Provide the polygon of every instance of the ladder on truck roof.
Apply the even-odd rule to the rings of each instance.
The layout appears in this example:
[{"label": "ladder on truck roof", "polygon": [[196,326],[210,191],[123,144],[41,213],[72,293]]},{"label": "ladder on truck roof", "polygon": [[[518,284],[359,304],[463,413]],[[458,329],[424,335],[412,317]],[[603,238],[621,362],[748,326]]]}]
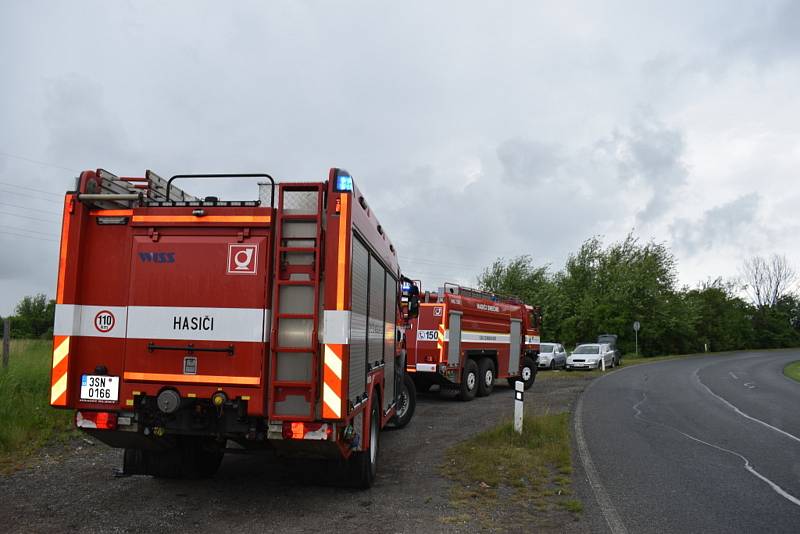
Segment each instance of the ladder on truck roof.
[{"label": "ladder on truck roof", "polygon": [[447,293],[469,297],[490,300],[497,302],[512,304],[524,304],[522,300],[516,296],[504,295],[499,294],[488,291],[471,288],[447,282],[444,285],[444,292]]},{"label": "ladder on truck roof", "polygon": [[318,337],[320,304],[322,233],[325,183],[284,183],[279,185],[275,237],[275,248],[277,255],[273,293],[273,318],[270,342],[271,352],[268,386],[269,417],[275,420],[311,421],[316,419],[316,400],[318,396],[320,361]]},{"label": "ladder on truck roof", "polygon": [[[90,184],[99,183],[99,189],[90,190],[78,194],[78,200],[88,203],[99,209],[112,209],[129,208],[139,204],[151,201],[159,202],[165,200],[168,183],[169,182],[152,171],[146,170],[144,177],[119,177],[110,172],[103,169],[97,169],[96,174],[99,180]],[[196,202],[198,199],[173,186],[172,193],[183,202]]]}]

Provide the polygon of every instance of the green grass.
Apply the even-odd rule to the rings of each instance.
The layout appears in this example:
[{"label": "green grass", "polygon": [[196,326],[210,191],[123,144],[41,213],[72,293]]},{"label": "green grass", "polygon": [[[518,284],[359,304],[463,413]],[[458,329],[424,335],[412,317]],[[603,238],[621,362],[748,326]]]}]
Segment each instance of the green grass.
[{"label": "green grass", "polygon": [[800,382],[800,361],[795,361],[785,366],[783,371],[786,376],[795,380],[796,381]]},{"label": "green grass", "polygon": [[19,465],[42,445],[55,436],[62,436],[72,431],[72,411],[57,410],[49,406],[50,375],[52,342],[48,340],[12,340],[8,369],[0,369],[0,471],[6,471]]},{"label": "green grass", "polygon": [[455,482],[449,498],[457,513],[452,517],[442,518],[442,522],[466,524],[465,518],[475,518],[484,528],[491,528],[499,506],[511,506],[510,513],[514,520],[530,520],[545,511],[560,508],[578,513],[582,507],[572,497],[570,476],[572,471],[568,412],[525,418],[521,436],[514,431],[512,422],[508,422],[455,445],[446,451],[443,474]]}]

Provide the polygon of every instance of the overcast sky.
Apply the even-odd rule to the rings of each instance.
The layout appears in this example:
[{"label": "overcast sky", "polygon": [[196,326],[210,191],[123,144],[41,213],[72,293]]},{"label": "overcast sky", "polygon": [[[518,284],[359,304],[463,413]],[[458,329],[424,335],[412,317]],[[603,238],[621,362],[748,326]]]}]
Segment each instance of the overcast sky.
[{"label": "overcast sky", "polygon": [[[0,2],[0,314],[8,313],[22,296],[38,292],[54,295],[61,198],[79,170],[102,167],[124,176],[142,175],[148,167],[163,175],[193,172],[268,172],[280,180],[324,180],[331,165],[349,169],[399,250],[404,272],[431,287],[447,280],[474,284],[477,273],[495,258],[530,254],[536,262],[561,269],[567,256],[594,234],[611,243],[630,233],[669,244],[678,258],[681,282],[692,285],[711,277],[736,275],[742,257],[778,252],[800,268],[800,127],[800,2],[755,1],[623,2],[305,2],[300,0],[245,2],[43,2],[18,0]],[[225,198],[248,189],[218,191]]]}]

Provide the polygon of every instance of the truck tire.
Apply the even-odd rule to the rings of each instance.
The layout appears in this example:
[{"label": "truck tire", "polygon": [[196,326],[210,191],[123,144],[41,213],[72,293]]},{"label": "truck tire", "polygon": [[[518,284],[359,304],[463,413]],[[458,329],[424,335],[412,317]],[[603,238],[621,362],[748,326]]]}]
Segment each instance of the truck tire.
[{"label": "truck tire", "polygon": [[401,384],[401,389],[397,398],[397,412],[391,421],[395,428],[403,428],[410,422],[414,414],[416,402],[416,391],[414,382],[408,374],[404,374]]},{"label": "truck tire", "polygon": [[466,359],[462,374],[459,395],[459,399],[466,402],[474,399],[477,393],[479,380],[478,373],[478,367],[475,361],[471,359]]},{"label": "truck tire", "polygon": [[533,358],[529,356],[525,356],[523,360],[520,377],[524,384],[524,390],[528,390],[533,384],[535,380],[537,371],[537,366],[536,362]]},{"label": "truck tire", "polygon": [[373,394],[371,401],[370,424],[370,447],[366,450],[360,451],[353,453],[348,461],[349,475],[349,486],[360,489],[368,489],[374,482],[377,471],[378,454],[379,450],[380,418],[379,401],[377,395]]},{"label": "truck tire", "polygon": [[184,477],[189,478],[196,479],[212,477],[220,467],[224,454],[220,446],[215,440],[211,439],[195,438],[187,441],[182,444],[182,458]]},{"label": "truck tire", "polygon": [[494,387],[495,369],[494,363],[488,356],[480,359],[478,366],[478,387],[477,396],[482,397],[490,395]]},{"label": "truck tire", "polygon": [[[520,376],[508,378],[507,380],[509,385],[512,389],[515,388],[515,382],[519,380],[523,382],[524,386],[524,390],[528,390],[533,384],[535,380],[537,370],[537,366],[534,359],[529,356],[524,356]],[[568,372],[572,369],[565,367]]]}]

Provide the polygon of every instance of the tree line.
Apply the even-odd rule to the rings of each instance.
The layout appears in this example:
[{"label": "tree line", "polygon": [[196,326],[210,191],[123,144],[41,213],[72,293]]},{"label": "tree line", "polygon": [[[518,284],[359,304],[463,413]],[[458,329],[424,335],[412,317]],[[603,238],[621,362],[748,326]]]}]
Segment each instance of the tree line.
[{"label": "tree line", "polygon": [[9,316],[11,338],[35,339],[52,337],[55,314],[55,300],[49,299],[43,294],[37,294],[32,296],[26,296],[16,305],[14,315]]},{"label": "tree line", "polygon": [[785,257],[776,255],[769,258],[754,257],[743,262],[740,277],[734,280],[712,279],[693,287],[679,287],[676,258],[667,246],[653,241],[644,244],[630,234],[626,239],[606,246],[597,237],[585,241],[577,252],[569,256],[563,269],[555,272],[549,265],[536,265],[531,257],[526,255],[506,260],[499,258],[478,276],[479,288],[501,294],[517,296],[529,304],[541,306],[543,311],[542,340],[558,342],[571,346],[583,342],[594,342],[601,333],[617,334],[619,347],[624,353],[633,354],[635,341],[633,322],[640,321],[639,353],[645,356],[713,351],[789,347],[800,346],[800,297],[795,291],[798,276]]}]

